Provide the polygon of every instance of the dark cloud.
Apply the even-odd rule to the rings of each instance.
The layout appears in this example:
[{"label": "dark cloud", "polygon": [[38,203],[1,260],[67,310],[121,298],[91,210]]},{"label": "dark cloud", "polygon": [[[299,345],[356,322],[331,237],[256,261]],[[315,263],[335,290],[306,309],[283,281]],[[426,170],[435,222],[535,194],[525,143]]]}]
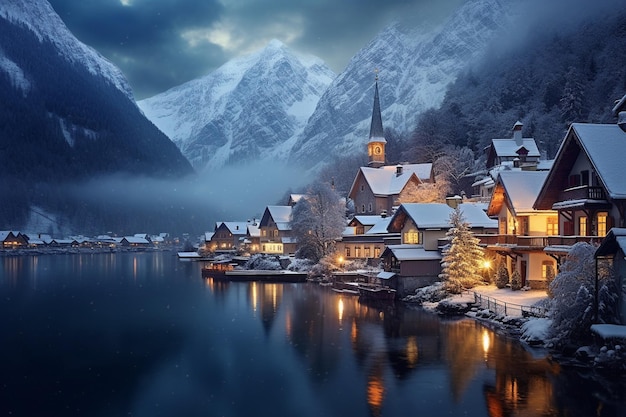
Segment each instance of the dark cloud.
[{"label": "dark cloud", "polygon": [[194,78],[207,74],[235,56],[251,52],[262,47],[273,38],[279,39],[295,50],[320,56],[337,72],[341,71],[352,56],[392,20],[408,18],[417,22],[441,19],[464,0],[396,0],[382,1],[290,0],[86,0],[48,0],[68,27],[80,40],[93,47],[120,67],[129,80],[138,99],[150,96]]}]

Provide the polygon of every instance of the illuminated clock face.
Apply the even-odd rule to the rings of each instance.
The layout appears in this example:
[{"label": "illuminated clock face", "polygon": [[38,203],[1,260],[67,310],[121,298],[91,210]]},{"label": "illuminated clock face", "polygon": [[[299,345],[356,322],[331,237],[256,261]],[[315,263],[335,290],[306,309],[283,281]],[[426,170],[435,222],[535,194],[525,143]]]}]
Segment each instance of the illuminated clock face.
[{"label": "illuminated clock face", "polygon": [[381,147],[377,146],[374,149],[374,153],[378,155],[381,154]]}]

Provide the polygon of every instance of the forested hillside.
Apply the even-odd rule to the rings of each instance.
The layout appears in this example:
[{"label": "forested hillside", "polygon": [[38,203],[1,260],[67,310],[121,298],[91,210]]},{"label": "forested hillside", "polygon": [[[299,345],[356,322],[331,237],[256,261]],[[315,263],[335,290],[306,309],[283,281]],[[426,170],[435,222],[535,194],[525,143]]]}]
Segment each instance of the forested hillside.
[{"label": "forested hillside", "polygon": [[107,79],[90,71],[85,63],[71,61],[60,54],[57,46],[46,39],[40,39],[29,28],[0,17],[0,196],[3,202],[0,208],[0,223],[5,227],[21,227],[28,218],[30,208],[36,206],[57,214],[74,224],[89,225],[96,217],[100,220],[91,227],[102,228],[118,221],[104,200],[88,203],[79,197],[66,194],[68,184],[84,181],[103,176],[124,174],[160,178],[177,178],[193,172],[189,163],[171,141],[141,114],[134,102]]},{"label": "forested hillside", "polygon": [[519,119],[524,125],[523,136],[535,138],[541,151],[549,158],[553,158],[570,122],[614,122],[611,112],[614,102],[626,93],[626,12],[617,10],[613,14],[585,22],[580,26],[565,28],[534,28],[524,42],[494,46],[484,61],[463,73],[449,89],[440,108],[426,111],[420,116],[417,127],[407,147],[405,157],[416,162],[429,159],[448,146],[469,147],[479,159],[482,155],[482,151],[492,138],[510,137],[513,125]]}]

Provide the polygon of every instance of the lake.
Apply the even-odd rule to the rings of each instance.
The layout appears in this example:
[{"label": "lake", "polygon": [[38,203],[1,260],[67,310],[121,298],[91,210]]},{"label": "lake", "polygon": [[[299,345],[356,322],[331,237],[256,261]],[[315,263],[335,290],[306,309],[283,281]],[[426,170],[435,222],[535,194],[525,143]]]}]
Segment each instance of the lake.
[{"label": "lake", "polygon": [[360,304],[357,297],[340,295],[314,284],[219,283],[201,278],[200,263],[179,261],[173,252],[81,254],[0,257],[0,311],[2,319],[0,346],[0,416],[206,416],[314,416],[626,416],[626,380],[615,377],[591,378],[590,371],[565,369],[547,360],[543,351],[530,352],[518,343],[468,319],[442,319],[430,313],[399,304],[393,307]]}]

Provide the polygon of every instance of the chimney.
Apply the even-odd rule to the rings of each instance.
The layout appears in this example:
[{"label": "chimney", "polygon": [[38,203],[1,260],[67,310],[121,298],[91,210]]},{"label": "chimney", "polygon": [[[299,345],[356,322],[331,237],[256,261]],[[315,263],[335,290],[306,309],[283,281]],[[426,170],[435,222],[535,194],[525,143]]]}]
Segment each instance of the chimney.
[{"label": "chimney", "polygon": [[519,121],[517,121],[513,127],[513,140],[515,141],[516,145],[520,146],[523,144],[522,131],[523,124]]},{"label": "chimney", "polygon": [[403,170],[403,166],[399,164],[399,165],[396,166],[396,177],[400,176],[401,174],[402,176]]},{"label": "chimney", "polygon": [[513,163],[513,167],[516,168],[520,168],[520,159],[516,157],[515,159],[514,157]]}]

